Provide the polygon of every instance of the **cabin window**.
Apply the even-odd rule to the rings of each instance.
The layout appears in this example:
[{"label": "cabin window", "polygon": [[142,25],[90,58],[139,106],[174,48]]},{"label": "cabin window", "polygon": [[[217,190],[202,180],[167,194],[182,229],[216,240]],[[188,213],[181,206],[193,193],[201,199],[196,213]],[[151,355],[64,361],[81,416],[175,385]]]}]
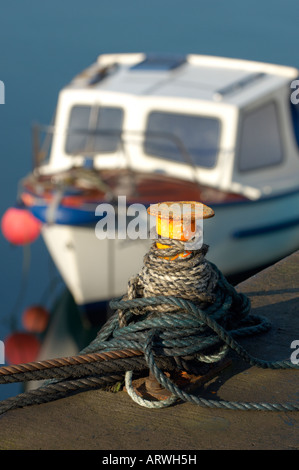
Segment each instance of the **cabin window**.
[{"label": "cabin window", "polygon": [[239,158],[239,167],[240,171],[244,171],[253,170],[278,164],[282,161],[283,156],[278,117],[275,103],[271,102],[245,114],[242,121],[241,128],[241,136]]},{"label": "cabin window", "polygon": [[78,154],[111,153],[117,150],[120,140],[120,132],[122,128],[123,118],[123,109],[116,107],[95,107],[78,105],[73,107],[70,114],[65,149],[67,154],[77,155]]},{"label": "cabin window", "polygon": [[196,165],[208,168],[211,168],[215,166],[219,149],[220,129],[220,121],[215,118],[182,114],[178,114],[165,112],[154,111],[149,114],[144,144],[145,154],[178,162],[183,162],[191,161]]}]

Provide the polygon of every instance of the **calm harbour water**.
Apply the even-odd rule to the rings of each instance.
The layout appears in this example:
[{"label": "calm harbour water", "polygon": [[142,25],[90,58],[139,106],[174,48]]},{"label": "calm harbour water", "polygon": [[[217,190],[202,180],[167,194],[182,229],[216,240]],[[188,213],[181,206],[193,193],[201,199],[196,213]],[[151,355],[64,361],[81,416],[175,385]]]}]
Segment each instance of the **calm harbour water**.
[{"label": "calm harbour water", "polygon": [[[15,203],[19,180],[31,171],[31,127],[34,122],[49,123],[54,111],[59,90],[78,72],[93,62],[100,53],[125,52],[145,52],[194,53],[241,58],[295,66],[299,66],[298,47],[299,33],[298,24],[299,4],[297,0],[252,0],[246,3],[235,0],[205,2],[201,0],[187,0],[183,2],[176,0],[152,0],[148,2],[137,0],[87,0],[83,2],[76,0],[41,2],[37,0],[3,2],[0,11],[0,79],[5,83],[5,104],[0,106],[0,179],[1,183],[0,216]],[[1,277],[0,290],[0,341],[11,331],[6,318],[12,314],[20,328],[20,315],[26,306],[39,302],[55,271],[44,244],[41,238],[30,247],[30,263],[25,266],[28,271],[26,288],[20,297],[22,282],[23,248],[11,246],[0,234]],[[19,385],[7,385],[0,388],[0,400],[19,392]]]}]

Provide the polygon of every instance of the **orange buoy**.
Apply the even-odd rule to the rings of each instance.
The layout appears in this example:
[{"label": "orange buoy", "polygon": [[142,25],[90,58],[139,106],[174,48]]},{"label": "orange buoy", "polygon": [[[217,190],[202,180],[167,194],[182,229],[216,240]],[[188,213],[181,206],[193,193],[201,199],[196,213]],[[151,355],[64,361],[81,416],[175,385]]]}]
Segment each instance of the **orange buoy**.
[{"label": "orange buoy", "polygon": [[22,318],[22,322],[24,327],[26,331],[33,333],[40,333],[44,332],[47,326],[49,319],[49,312],[42,306],[34,305],[27,308],[23,313]]},{"label": "orange buoy", "polygon": [[37,337],[30,333],[16,332],[7,337],[4,341],[5,351],[5,361],[10,364],[19,364],[23,363],[32,362],[36,360],[41,347],[41,343]]},{"label": "orange buoy", "polygon": [[41,228],[41,222],[37,219],[26,209],[22,208],[12,207],[7,210],[4,214],[1,221],[1,226],[2,232],[5,238],[11,243],[15,245],[23,245],[31,243],[37,239],[40,234]]}]

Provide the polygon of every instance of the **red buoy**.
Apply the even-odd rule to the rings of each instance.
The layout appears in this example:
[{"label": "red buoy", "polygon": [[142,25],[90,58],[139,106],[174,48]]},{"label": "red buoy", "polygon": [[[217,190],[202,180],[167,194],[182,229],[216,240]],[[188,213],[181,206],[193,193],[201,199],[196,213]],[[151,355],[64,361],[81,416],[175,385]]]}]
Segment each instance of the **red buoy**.
[{"label": "red buoy", "polygon": [[2,232],[5,238],[11,243],[15,245],[22,245],[31,243],[37,239],[40,234],[41,228],[41,222],[32,215],[27,209],[19,208],[9,208],[4,214],[1,221],[1,226]]},{"label": "red buoy", "polygon": [[47,326],[49,319],[49,312],[42,306],[36,305],[32,305],[34,306],[29,307],[23,312],[22,319],[23,325],[26,331],[33,333],[40,333],[44,332]]},{"label": "red buoy", "polygon": [[32,334],[28,333],[19,332],[15,332],[7,337],[4,341],[5,351],[5,361],[10,364],[17,364],[31,362],[35,361],[37,357],[40,350],[41,344],[37,337]]}]

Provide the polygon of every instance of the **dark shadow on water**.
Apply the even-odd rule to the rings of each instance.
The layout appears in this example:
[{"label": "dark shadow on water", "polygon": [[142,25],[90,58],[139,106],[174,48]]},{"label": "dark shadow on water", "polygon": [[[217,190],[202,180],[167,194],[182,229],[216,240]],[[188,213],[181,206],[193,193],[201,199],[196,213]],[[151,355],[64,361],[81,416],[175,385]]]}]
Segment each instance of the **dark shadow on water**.
[{"label": "dark shadow on water", "polygon": [[226,276],[227,280],[234,286],[235,286],[255,275],[271,266],[272,266],[278,262],[294,253],[295,252],[293,252],[281,258],[278,258],[272,262],[243,272],[241,272],[235,275],[230,275]]},{"label": "dark shadow on water", "polygon": [[297,288],[293,288],[279,289],[263,291],[246,291],[246,295],[251,296],[270,296],[282,294],[286,294],[299,293],[299,287]]},{"label": "dark shadow on water", "polygon": [[235,275],[230,275],[226,276],[226,278],[231,285],[236,286],[242,282],[257,274],[268,267],[272,265],[270,264],[261,267],[239,273]]}]

